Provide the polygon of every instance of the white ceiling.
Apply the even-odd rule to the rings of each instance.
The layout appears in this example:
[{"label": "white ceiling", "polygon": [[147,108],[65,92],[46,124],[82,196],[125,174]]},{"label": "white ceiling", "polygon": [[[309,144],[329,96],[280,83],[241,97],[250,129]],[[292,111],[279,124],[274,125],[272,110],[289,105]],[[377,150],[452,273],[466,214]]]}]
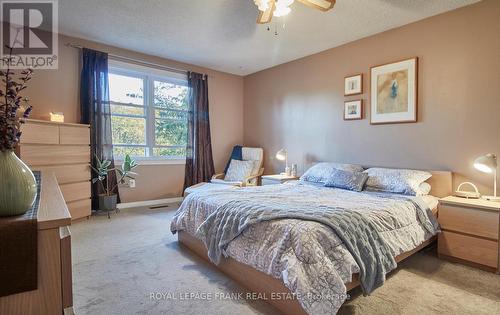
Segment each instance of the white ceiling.
[{"label": "white ceiling", "polygon": [[246,75],[331,48],[374,34],[479,1],[480,0],[338,0],[333,10],[325,13],[310,8],[296,2],[292,6],[292,13],[285,18],[285,29],[281,29],[282,19],[278,26],[279,35],[275,36],[273,31],[267,31],[265,26],[256,24],[257,9],[251,0],[59,0],[59,31],[64,34],[104,43],[115,46],[239,75]]}]

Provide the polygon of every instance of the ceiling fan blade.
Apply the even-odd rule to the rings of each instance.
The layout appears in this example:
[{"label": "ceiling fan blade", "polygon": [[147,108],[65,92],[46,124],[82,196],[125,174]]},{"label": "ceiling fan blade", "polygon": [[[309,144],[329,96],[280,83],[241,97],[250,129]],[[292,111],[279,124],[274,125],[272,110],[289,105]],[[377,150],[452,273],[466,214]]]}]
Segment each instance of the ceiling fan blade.
[{"label": "ceiling fan blade", "polygon": [[264,24],[269,23],[272,19],[274,10],[276,9],[275,0],[271,0],[269,4],[269,8],[265,11],[259,11],[259,15],[257,19],[257,23],[260,24]]},{"label": "ceiling fan blade", "polygon": [[296,0],[310,7],[321,10],[322,11],[327,11],[333,8],[335,4],[336,0]]}]

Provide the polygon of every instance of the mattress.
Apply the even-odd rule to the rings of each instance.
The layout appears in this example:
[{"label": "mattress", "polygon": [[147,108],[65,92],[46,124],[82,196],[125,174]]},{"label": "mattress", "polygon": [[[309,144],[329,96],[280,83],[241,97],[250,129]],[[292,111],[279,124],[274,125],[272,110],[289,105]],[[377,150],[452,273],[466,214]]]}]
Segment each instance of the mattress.
[{"label": "mattress", "polygon": [[[262,222],[252,225],[236,238],[230,242],[225,250],[225,255],[281,280],[290,291],[296,295],[303,308],[310,314],[334,314],[347,297],[345,284],[351,282],[353,274],[359,273],[359,267],[338,236],[327,226],[317,222],[294,219],[281,219]],[[394,257],[414,249],[437,233],[437,229],[431,233],[425,229],[416,212],[414,203],[409,201],[409,197],[369,192],[354,192],[311,185],[296,181],[287,184],[246,188],[207,187],[187,198],[180,207],[171,224],[171,231],[183,230],[194,236],[198,228],[217,208],[233,199],[244,198],[256,204],[274,203],[278,206],[286,207],[287,203],[295,205],[299,203],[312,207],[328,204],[333,204],[366,212],[375,224],[378,231],[389,247]],[[432,209],[437,207],[437,198],[430,196],[420,198]],[[437,225],[430,210],[427,218]]]}]

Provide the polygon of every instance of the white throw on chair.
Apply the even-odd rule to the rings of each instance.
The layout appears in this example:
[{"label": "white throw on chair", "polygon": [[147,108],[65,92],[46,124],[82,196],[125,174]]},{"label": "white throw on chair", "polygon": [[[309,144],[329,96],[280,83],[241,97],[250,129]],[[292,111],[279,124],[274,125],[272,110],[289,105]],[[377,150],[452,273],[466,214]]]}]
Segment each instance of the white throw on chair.
[{"label": "white throw on chair", "polygon": [[258,148],[242,147],[242,161],[232,160],[226,174],[224,173],[217,174],[212,177],[211,183],[216,184],[220,184],[243,187],[248,186],[257,186],[264,171],[263,164],[263,148]]}]

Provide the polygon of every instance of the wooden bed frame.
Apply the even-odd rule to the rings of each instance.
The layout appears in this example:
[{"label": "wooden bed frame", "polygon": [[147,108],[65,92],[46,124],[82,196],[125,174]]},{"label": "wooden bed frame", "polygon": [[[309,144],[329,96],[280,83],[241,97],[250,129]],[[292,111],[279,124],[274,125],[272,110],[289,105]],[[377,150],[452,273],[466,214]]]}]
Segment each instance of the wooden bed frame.
[{"label": "wooden bed frame", "polygon": [[[208,257],[206,248],[203,242],[188,233],[184,231],[178,231],[178,241],[183,245],[208,262],[251,292],[259,294],[259,297],[264,297],[266,301],[285,314],[292,315],[305,315],[307,314],[296,299],[281,299],[271,298],[272,295],[277,296],[291,296],[291,293],[280,280],[255,269],[248,265],[239,262],[230,257],[226,258],[223,257],[219,265],[212,264]],[[438,197],[444,197],[449,195],[452,190],[452,173],[444,171],[430,171],[434,175],[427,181],[432,185],[431,195]],[[402,253],[395,258],[398,263],[424,248],[434,242],[438,236],[434,236],[416,248],[408,252]],[[346,284],[347,291],[351,290],[359,285],[358,274],[353,274],[353,281]],[[433,213],[437,218],[438,209],[433,209]]]}]

